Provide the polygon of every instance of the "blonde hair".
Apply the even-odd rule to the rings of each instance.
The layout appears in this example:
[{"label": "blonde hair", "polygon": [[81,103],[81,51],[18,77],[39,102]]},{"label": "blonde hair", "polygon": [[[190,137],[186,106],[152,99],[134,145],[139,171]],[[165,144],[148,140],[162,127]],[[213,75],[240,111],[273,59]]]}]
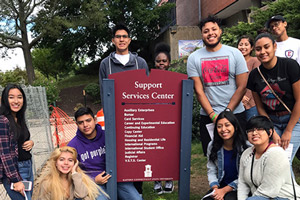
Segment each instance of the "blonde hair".
[{"label": "blonde hair", "polygon": [[[52,153],[46,165],[45,170],[40,178],[36,181],[37,185],[36,193],[33,195],[33,199],[40,200],[38,199],[43,199],[44,196],[51,196],[50,200],[61,200],[65,199],[65,191],[60,177],[60,173],[56,166],[56,162],[63,152],[67,152],[71,153],[74,161],[76,162],[77,158],[77,152],[75,148],[66,146],[60,148],[56,148]],[[77,173],[80,173],[82,177],[82,182],[86,187],[88,191],[88,197],[93,200],[101,193],[108,197],[108,196],[90,177],[84,173],[78,165],[77,169]],[[68,174],[67,178],[70,183],[72,183],[71,170]],[[46,192],[42,195],[42,189]]]}]

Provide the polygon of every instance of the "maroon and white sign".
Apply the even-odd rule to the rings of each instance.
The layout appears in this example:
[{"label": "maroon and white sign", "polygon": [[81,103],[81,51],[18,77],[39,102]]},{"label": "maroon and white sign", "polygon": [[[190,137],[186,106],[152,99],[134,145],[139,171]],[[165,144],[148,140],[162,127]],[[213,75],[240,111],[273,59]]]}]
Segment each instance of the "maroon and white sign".
[{"label": "maroon and white sign", "polygon": [[181,119],[181,110],[182,80],[187,79],[187,75],[174,72],[152,69],[150,75],[147,77],[145,70],[136,70],[117,73],[110,75],[109,78],[115,80],[116,127],[117,177],[117,182],[140,181],[169,180],[178,180],[179,176],[180,141]]}]

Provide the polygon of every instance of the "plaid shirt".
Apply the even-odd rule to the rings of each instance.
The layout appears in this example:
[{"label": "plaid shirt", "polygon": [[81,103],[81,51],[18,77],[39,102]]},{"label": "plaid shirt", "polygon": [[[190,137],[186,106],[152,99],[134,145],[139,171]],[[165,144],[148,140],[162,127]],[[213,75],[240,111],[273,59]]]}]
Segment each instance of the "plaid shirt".
[{"label": "plaid shirt", "polygon": [[17,143],[13,138],[13,133],[9,131],[9,120],[3,115],[1,115],[0,118],[0,183],[2,183],[3,176],[5,175],[8,179],[10,181],[14,183],[21,181],[22,179],[18,171],[18,148]]}]

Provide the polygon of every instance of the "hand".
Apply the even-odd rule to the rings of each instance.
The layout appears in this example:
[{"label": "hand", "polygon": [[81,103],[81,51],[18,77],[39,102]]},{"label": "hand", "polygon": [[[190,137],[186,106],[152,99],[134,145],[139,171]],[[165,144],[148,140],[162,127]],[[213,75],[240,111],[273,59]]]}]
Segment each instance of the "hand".
[{"label": "hand", "polygon": [[78,171],[77,170],[77,169],[79,162],[77,159],[72,169],[72,174]]},{"label": "hand", "polygon": [[111,176],[112,175],[108,174],[104,176],[102,176],[106,173],[105,172],[104,170],[103,172],[99,174],[95,177],[95,181],[97,184],[101,184],[102,185],[108,182],[108,180]]},{"label": "hand", "polygon": [[242,102],[245,107],[245,104],[249,103],[250,98],[246,96],[243,96],[242,101]]},{"label": "hand", "polygon": [[281,137],[281,147],[284,149],[288,148],[292,134],[292,131],[285,130]]},{"label": "hand", "polygon": [[281,146],[281,138],[280,137],[275,130],[274,128],[272,139],[274,143],[280,146]]},{"label": "hand", "polygon": [[216,188],[214,189],[215,191],[213,195],[212,195],[215,200],[223,200],[226,193],[225,190]]},{"label": "hand", "polygon": [[22,148],[26,151],[30,151],[34,145],[34,142],[31,140],[27,140],[29,141],[25,141],[22,146]]},{"label": "hand", "polygon": [[24,196],[25,187],[23,183],[20,181],[13,184],[13,190],[17,192],[21,193],[22,196]]}]

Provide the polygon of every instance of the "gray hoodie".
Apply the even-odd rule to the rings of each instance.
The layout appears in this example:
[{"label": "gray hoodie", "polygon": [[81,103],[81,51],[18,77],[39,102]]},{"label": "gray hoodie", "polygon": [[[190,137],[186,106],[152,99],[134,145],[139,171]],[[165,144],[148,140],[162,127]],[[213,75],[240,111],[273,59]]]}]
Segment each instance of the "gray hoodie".
[{"label": "gray hoodie", "polygon": [[108,75],[111,74],[115,73],[120,72],[131,70],[142,69],[146,69],[147,75],[149,72],[149,70],[146,61],[135,53],[133,53],[129,52],[130,55],[128,63],[125,64],[127,65],[123,65],[115,56],[115,52],[112,52],[109,56],[102,60],[100,65],[99,72],[99,81],[100,85],[101,97],[102,99],[102,80],[108,78]]}]

